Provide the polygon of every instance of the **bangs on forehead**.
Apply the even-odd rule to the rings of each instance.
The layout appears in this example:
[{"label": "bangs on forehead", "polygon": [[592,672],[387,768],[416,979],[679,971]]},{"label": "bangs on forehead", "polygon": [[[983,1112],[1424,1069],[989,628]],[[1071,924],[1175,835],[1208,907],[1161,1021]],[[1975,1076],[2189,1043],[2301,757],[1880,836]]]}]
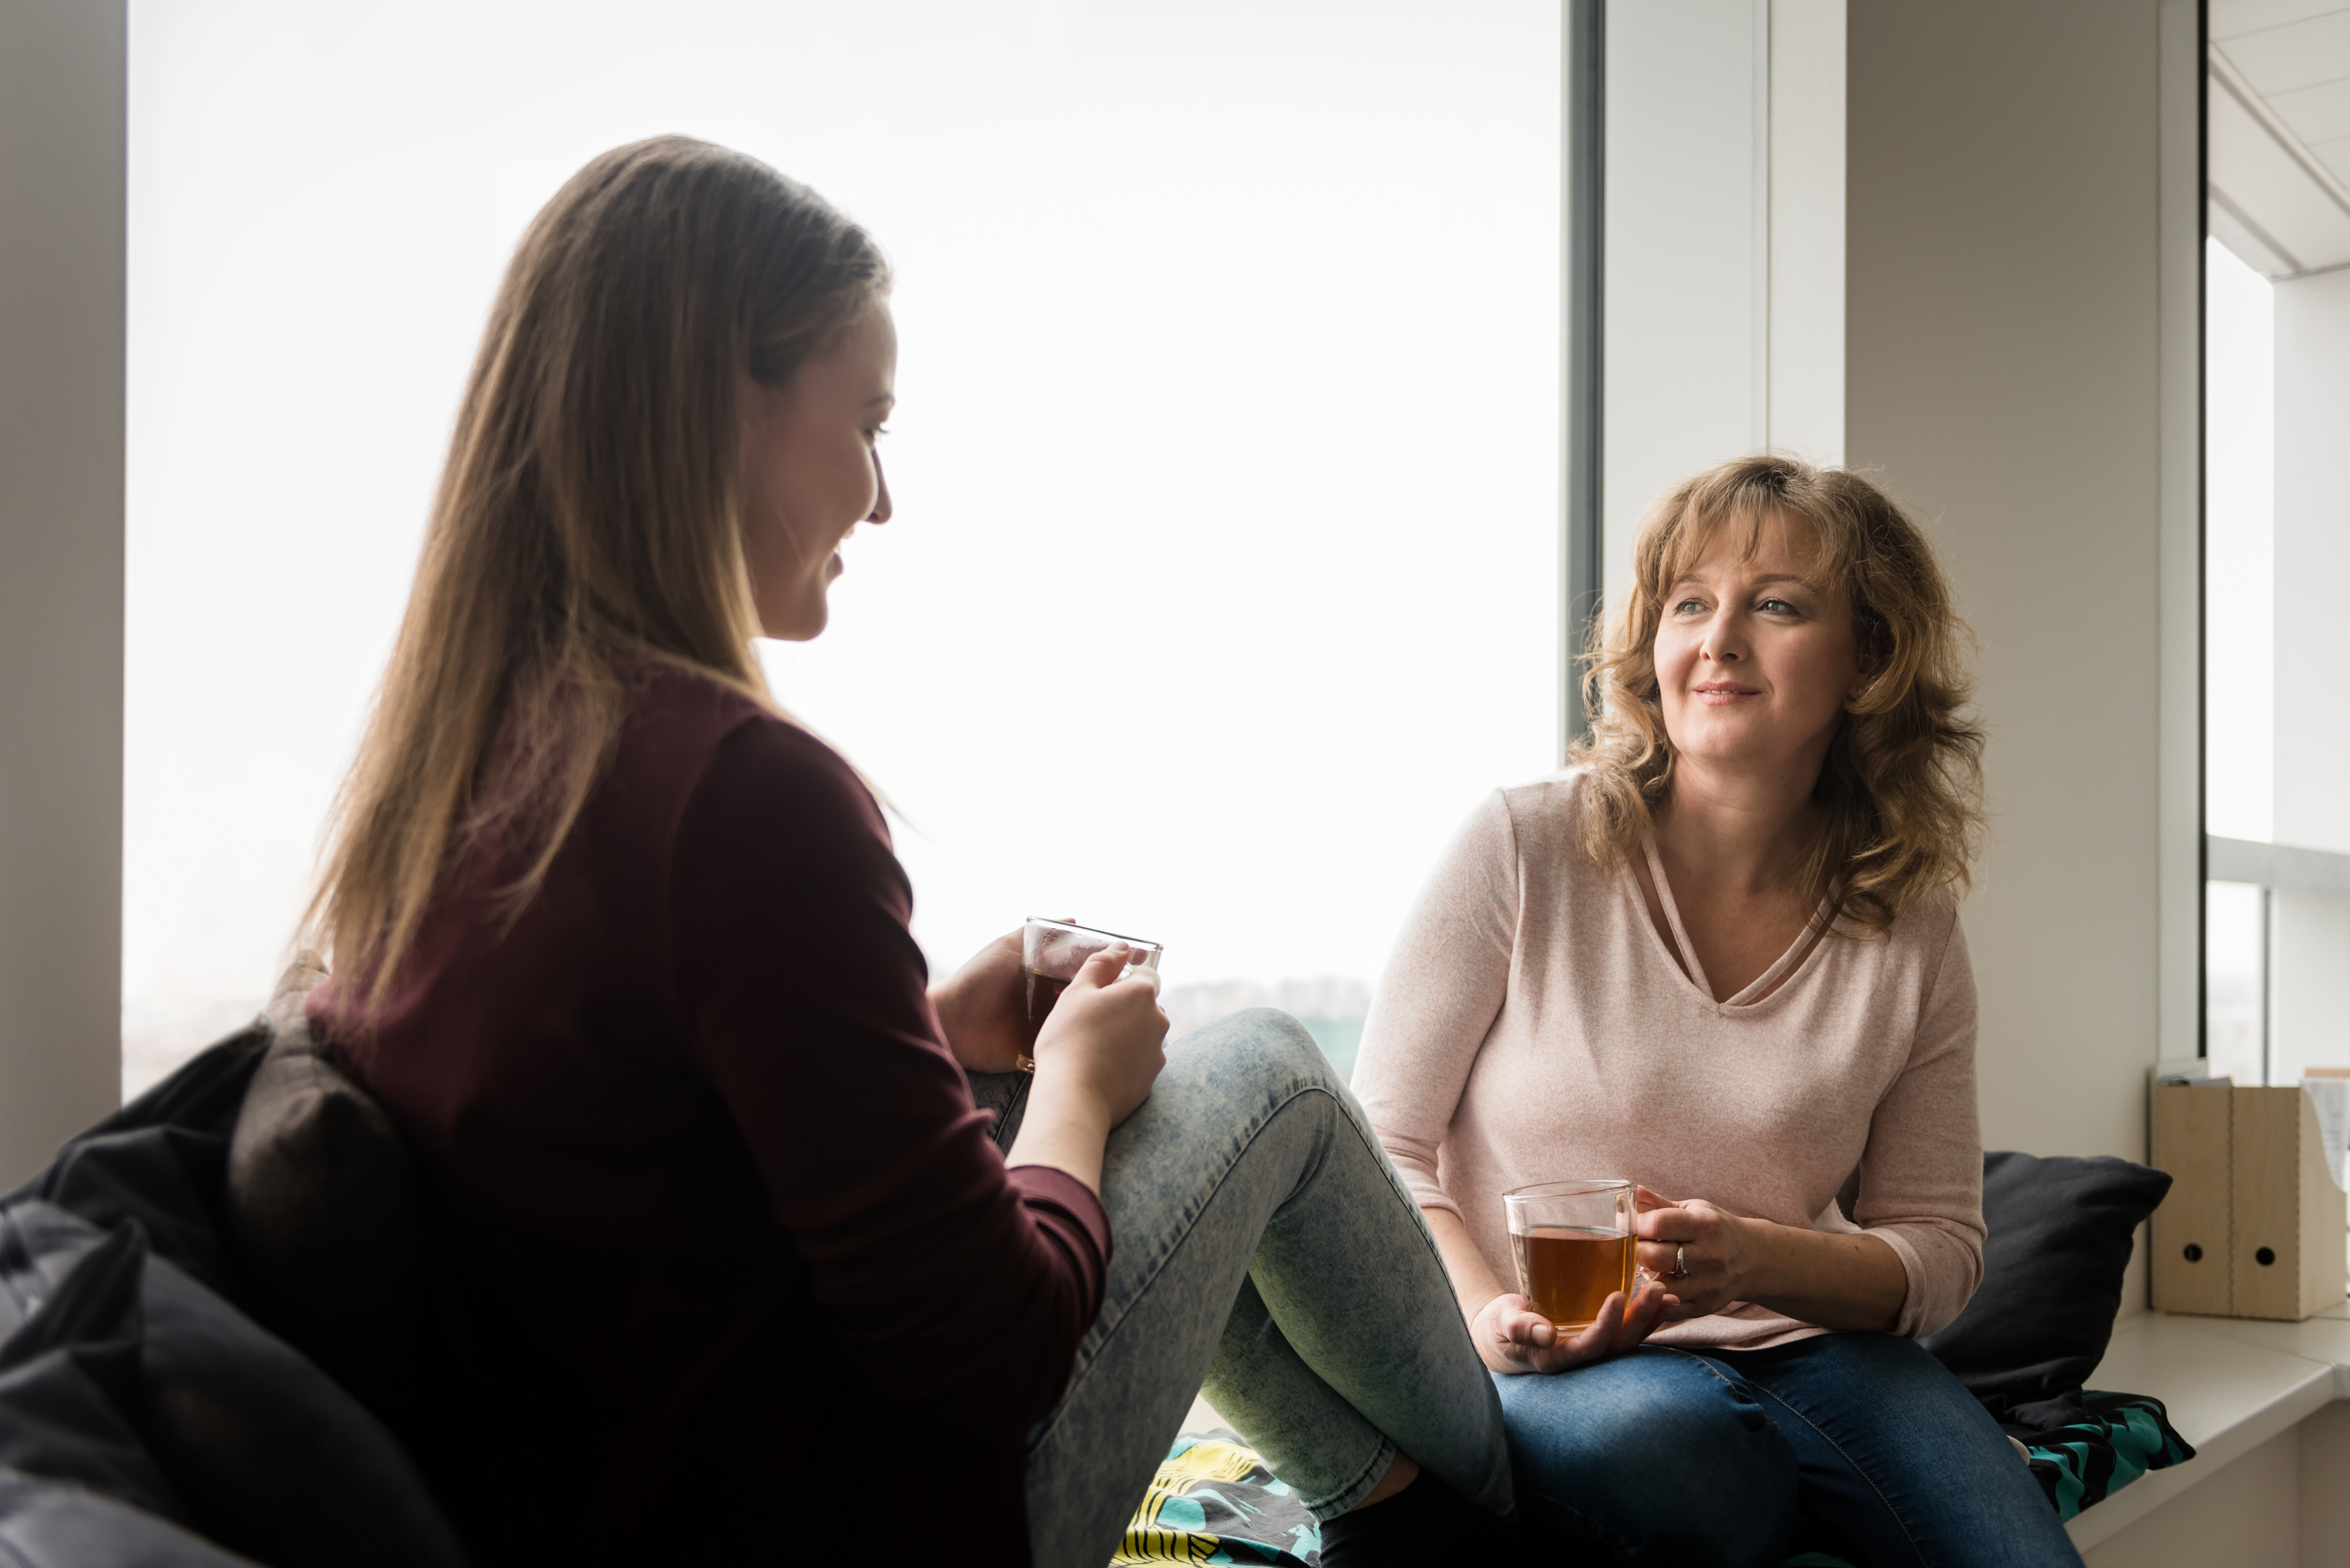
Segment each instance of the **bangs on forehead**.
[{"label": "bangs on forehead", "polygon": [[1668,532],[1660,556],[1657,592],[1665,592],[1690,573],[1718,540],[1733,540],[1740,563],[1751,562],[1759,552],[1767,524],[1775,515],[1787,521],[1792,534],[1807,535],[1814,546],[1804,581],[1816,591],[1830,591],[1847,585],[1850,553],[1847,537],[1825,520],[1795,504],[1789,496],[1764,484],[1750,483],[1720,497],[1692,496],[1690,504]]}]

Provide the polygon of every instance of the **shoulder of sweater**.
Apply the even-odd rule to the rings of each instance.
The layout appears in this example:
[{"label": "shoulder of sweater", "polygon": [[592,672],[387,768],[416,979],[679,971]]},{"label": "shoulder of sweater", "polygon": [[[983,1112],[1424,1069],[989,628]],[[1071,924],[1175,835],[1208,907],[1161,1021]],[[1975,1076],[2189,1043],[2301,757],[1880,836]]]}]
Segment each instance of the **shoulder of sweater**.
[{"label": "shoulder of sweater", "polygon": [[1573,847],[1573,837],[1589,771],[1584,767],[1569,767],[1522,784],[1500,788],[1492,798],[1505,816],[1522,859],[1555,860]]},{"label": "shoulder of sweater", "polygon": [[1960,919],[1961,898],[1956,888],[1946,887],[1932,891],[1914,909],[1896,921],[1893,929],[1927,942],[1938,950],[1946,943]]},{"label": "shoulder of sweater", "polygon": [[1548,822],[1572,822],[1589,770],[1582,765],[1565,768],[1520,784],[1503,786],[1495,792],[1513,823],[1522,826]]},{"label": "shoulder of sweater", "polygon": [[1872,939],[1846,933],[1846,939],[1880,944],[1888,953],[1911,955],[1915,961],[1939,966],[1960,924],[1961,898],[1955,889],[1945,888],[1933,891],[1884,931]]},{"label": "shoulder of sweater", "polygon": [[660,729],[667,737],[697,734],[712,744],[744,722],[760,716],[774,717],[773,712],[747,693],[723,680],[678,664],[635,661],[622,666],[622,679],[629,686],[628,722],[631,728]]},{"label": "shoulder of sweater", "polygon": [[827,742],[733,686],[680,669],[662,667],[648,673],[630,699],[619,766],[622,773],[672,777],[684,796],[716,793],[748,805],[773,807],[804,819],[808,806],[826,815],[826,806],[879,827],[879,804],[855,768]]}]

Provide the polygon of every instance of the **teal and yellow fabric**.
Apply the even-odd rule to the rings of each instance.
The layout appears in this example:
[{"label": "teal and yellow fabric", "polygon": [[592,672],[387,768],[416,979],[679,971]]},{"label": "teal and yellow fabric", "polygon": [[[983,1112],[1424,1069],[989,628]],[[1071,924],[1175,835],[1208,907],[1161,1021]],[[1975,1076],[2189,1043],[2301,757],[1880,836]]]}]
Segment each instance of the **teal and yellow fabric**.
[{"label": "teal and yellow fabric", "polygon": [[1260,1457],[1230,1432],[1221,1429],[1208,1434],[1178,1437],[1131,1521],[1111,1568],[1156,1563],[1279,1565],[1283,1568],[1316,1568],[1320,1552],[1319,1525],[1286,1485],[1277,1480]]}]

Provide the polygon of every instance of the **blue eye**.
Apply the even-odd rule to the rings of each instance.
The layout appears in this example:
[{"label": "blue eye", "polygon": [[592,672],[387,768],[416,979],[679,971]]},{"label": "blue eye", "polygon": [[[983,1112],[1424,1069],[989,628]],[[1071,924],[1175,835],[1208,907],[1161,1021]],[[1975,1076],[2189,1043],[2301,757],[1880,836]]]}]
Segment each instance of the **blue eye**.
[{"label": "blue eye", "polygon": [[1762,601],[1756,607],[1774,613],[1794,614],[1798,613],[1794,606],[1783,599],[1772,598]]}]

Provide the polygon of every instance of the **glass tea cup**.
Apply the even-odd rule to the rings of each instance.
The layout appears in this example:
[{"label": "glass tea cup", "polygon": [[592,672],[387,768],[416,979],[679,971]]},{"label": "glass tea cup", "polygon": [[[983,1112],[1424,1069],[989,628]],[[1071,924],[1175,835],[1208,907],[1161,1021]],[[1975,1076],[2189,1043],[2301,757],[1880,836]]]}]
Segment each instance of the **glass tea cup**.
[{"label": "glass tea cup", "polygon": [[1634,1227],[1637,1214],[1633,1182],[1621,1179],[1583,1179],[1555,1181],[1514,1189],[1503,1195],[1520,1292],[1561,1332],[1582,1329],[1596,1321],[1608,1295],[1621,1291],[1628,1300],[1635,1280]]},{"label": "glass tea cup", "polygon": [[[1063,921],[1029,918],[1023,930],[1022,981],[1026,1012],[1026,1040],[1032,1046],[1046,1017],[1089,957],[1107,948],[1122,944],[1130,949],[1128,961],[1119,978],[1141,969],[1157,972],[1163,950],[1159,944]],[[1035,1064],[1032,1053],[1023,1050],[1015,1060],[1020,1070],[1033,1072]]]}]

